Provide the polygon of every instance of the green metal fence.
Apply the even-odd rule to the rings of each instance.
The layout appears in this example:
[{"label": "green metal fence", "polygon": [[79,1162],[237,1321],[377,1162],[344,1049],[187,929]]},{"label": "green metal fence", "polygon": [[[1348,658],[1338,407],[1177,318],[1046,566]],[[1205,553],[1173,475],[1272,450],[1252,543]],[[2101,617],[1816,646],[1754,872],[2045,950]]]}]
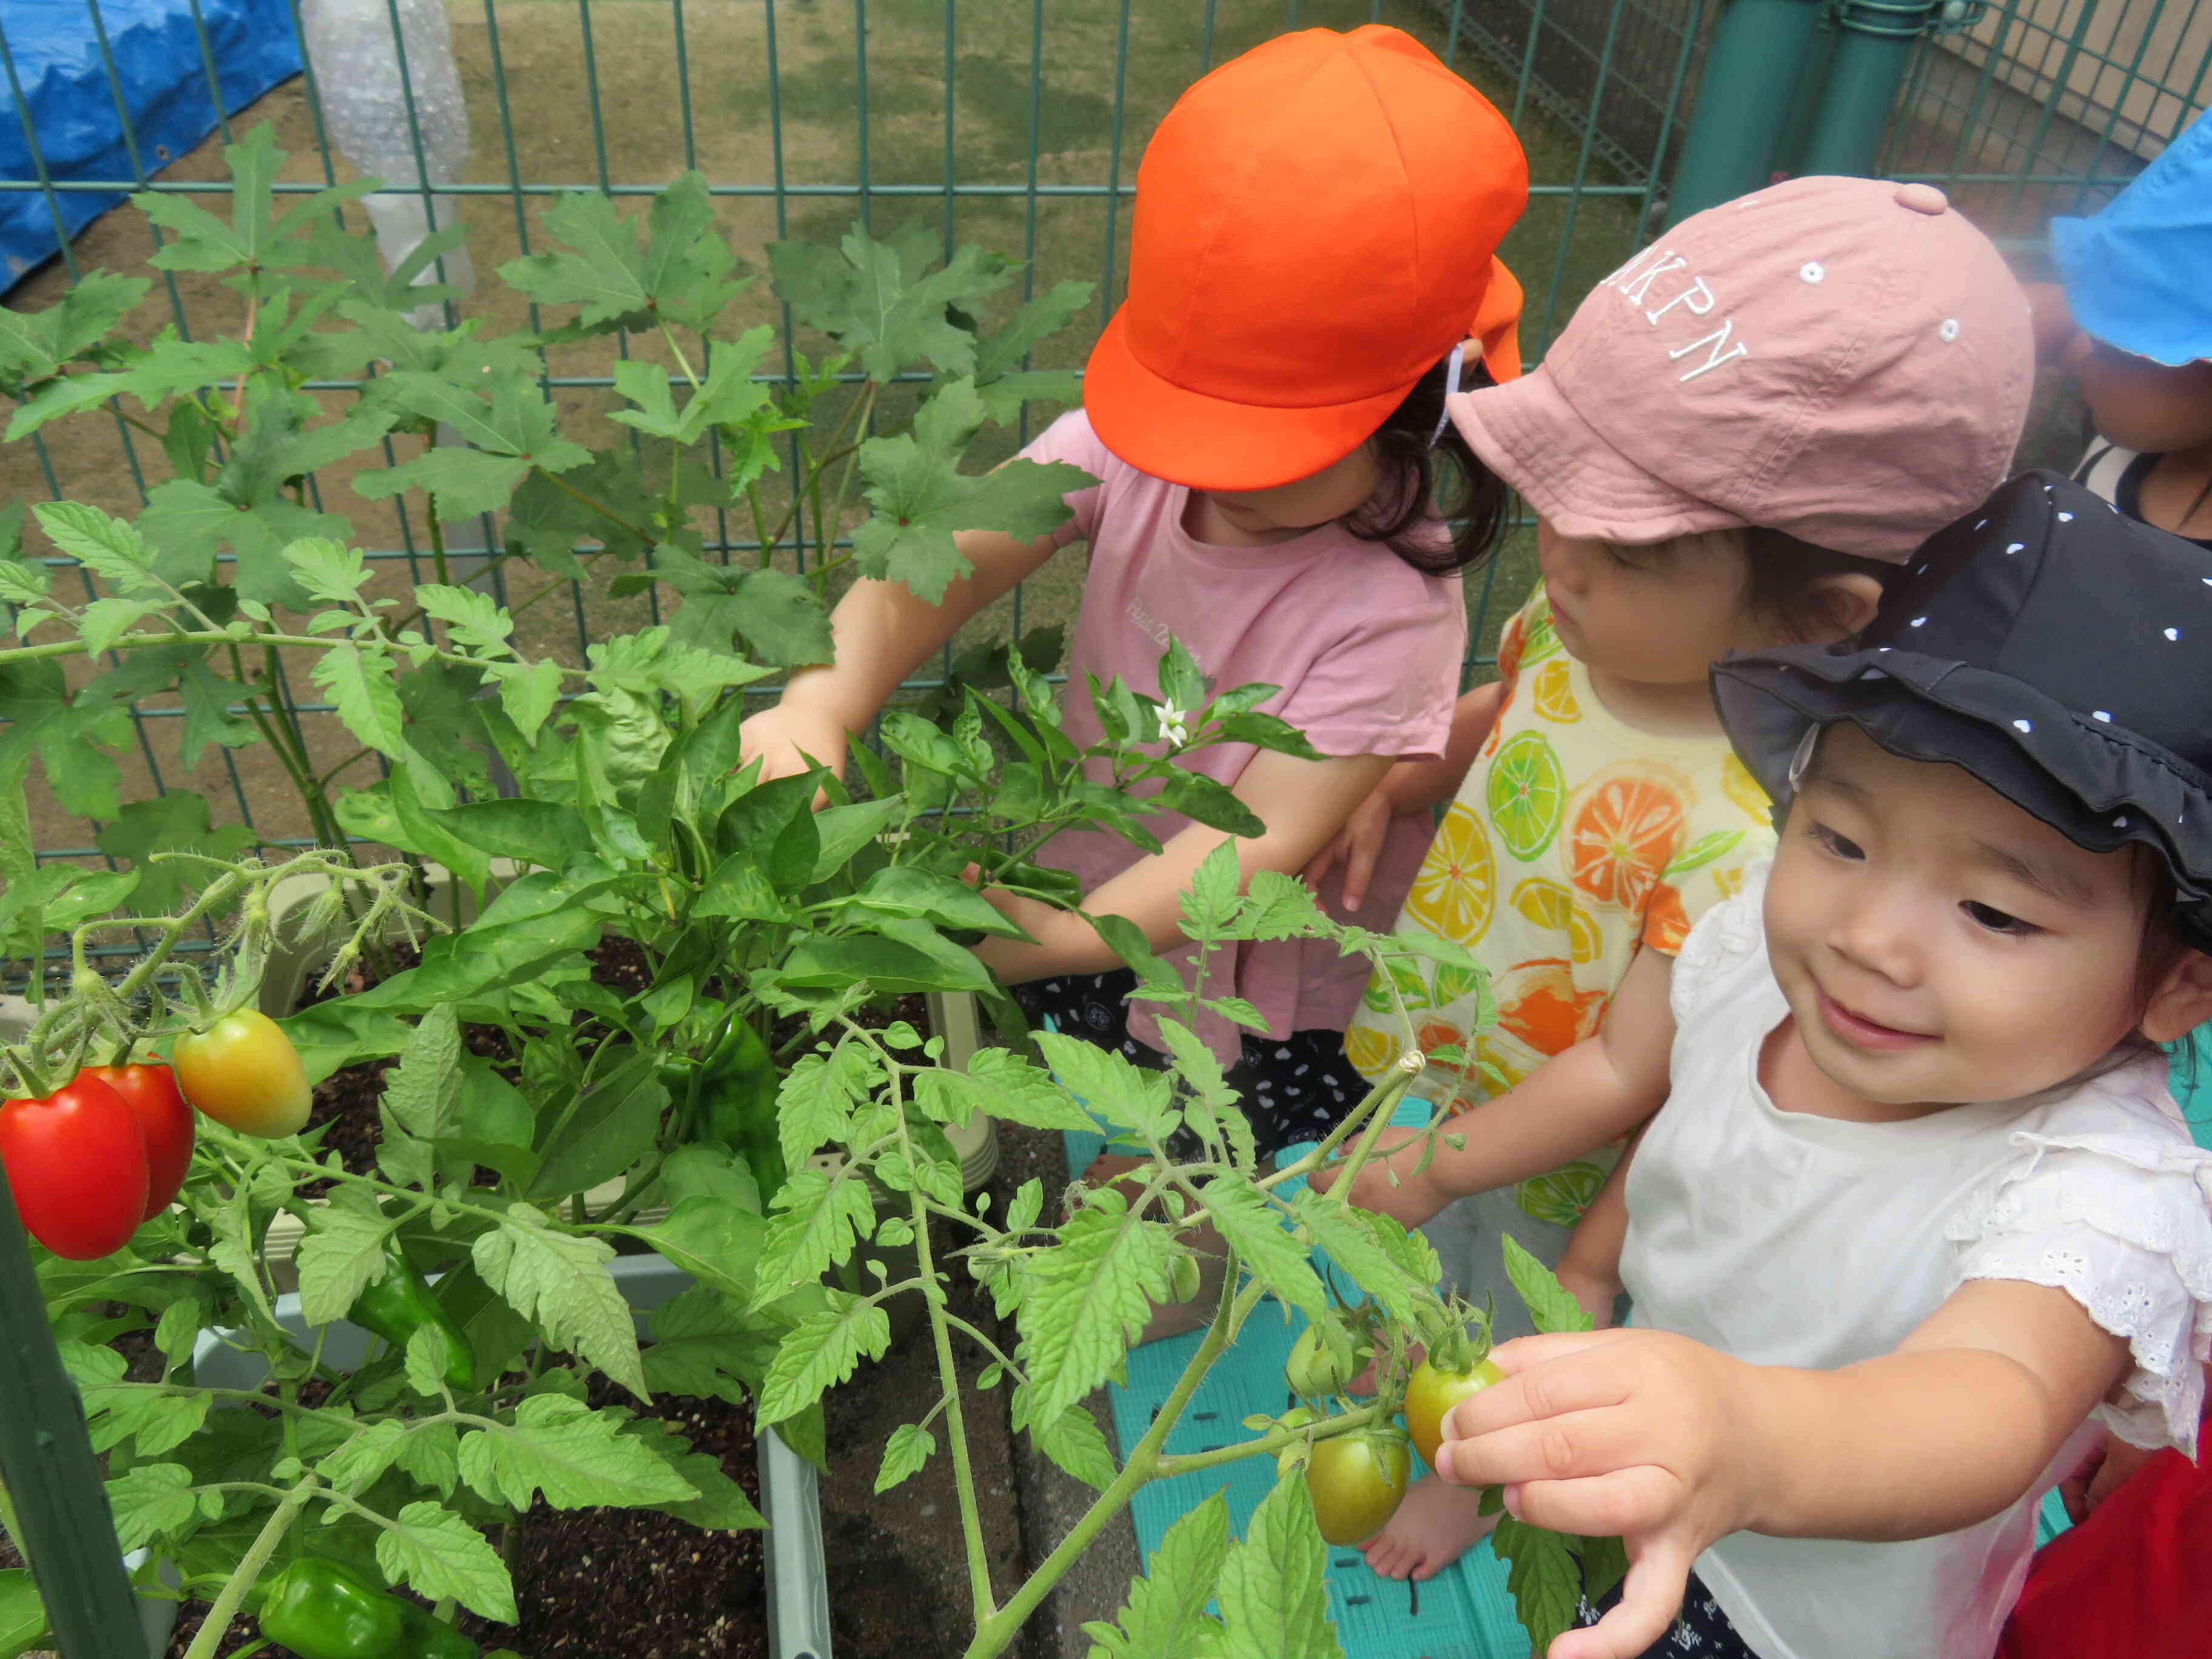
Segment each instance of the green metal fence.
[{"label": "green metal fence", "polygon": [[[642,196],[690,166],[707,173],[733,246],[927,215],[948,245],[975,240],[1028,260],[1022,293],[1072,276],[1098,284],[1094,325],[1111,313],[1125,265],[1135,166],[1153,124],[1181,90],[1210,66],[1285,29],[1388,21],[1415,33],[1498,103],[1524,137],[1534,181],[1530,210],[1504,249],[1531,296],[1523,347],[1536,356],[1580,297],[1662,222],[1686,138],[1761,93],[1806,110],[1861,34],[1893,55],[1896,96],[1875,99],[1880,169],[1947,185],[1990,227],[2027,243],[2049,212],[2087,207],[2132,173],[2202,103],[2212,58],[2212,0],[2009,0],[1995,6],[1850,5],[1834,13],[1813,0],[446,0],[472,145],[456,177],[441,176],[410,86],[411,155],[402,194],[457,203],[479,270],[531,249],[533,213],[552,195],[581,186]],[[131,174],[110,180],[37,176],[0,184],[54,202],[69,191],[123,188],[221,195],[219,143],[253,123],[271,121],[291,157],[277,190],[307,191],[354,171],[329,135],[329,96],[310,71],[222,121],[210,142],[165,167],[131,136]],[[167,466],[117,413],[111,424],[53,427],[0,453],[0,501],[67,496],[133,514]],[[144,268],[159,234],[134,208],[110,213],[9,299],[16,306],[47,305],[82,265],[157,274],[161,316],[187,335],[228,324],[236,297],[211,283]],[[173,708],[137,709],[138,751],[125,797],[189,786],[278,845],[303,838],[243,757],[221,749],[190,775],[173,764]],[[1804,46],[1757,88],[1717,73],[1728,31],[1755,7],[1782,15]],[[1478,675],[1486,666],[1499,604],[1525,590],[1532,564],[1525,535],[1468,585]],[[1064,559],[978,625],[1003,631],[1071,617],[1080,573]],[[101,829],[33,799],[37,841],[44,856],[98,859]],[[407,509],[379,507],[356,519],[375,558],[415,564],[424,543]],[[559,634],[577,653],[620,611],[607,593],[579,585]],[[555,394],[610,385],[607,360],[565,347],[547,353]],[[295,696],[292,714],[310,734],[335,725],[325,706]],[[1809,138],[1802,123],[1775,138],[1773,165],[1788,167]],[[486,291],[470,302],[499,328],[526,320],[496,313],[513,297]],[[343,478],[317,478],[315,499],[348,511]],[[1053,342],[1054,363],[1079,364],[1089,337]],[[800,541],[777,552],[801,567],[818,553]],[[15,76],[0,10],[0,68]],[[404,0],[383,0],[395,31]],[[725,527],[721,551],[748,549]]]}]

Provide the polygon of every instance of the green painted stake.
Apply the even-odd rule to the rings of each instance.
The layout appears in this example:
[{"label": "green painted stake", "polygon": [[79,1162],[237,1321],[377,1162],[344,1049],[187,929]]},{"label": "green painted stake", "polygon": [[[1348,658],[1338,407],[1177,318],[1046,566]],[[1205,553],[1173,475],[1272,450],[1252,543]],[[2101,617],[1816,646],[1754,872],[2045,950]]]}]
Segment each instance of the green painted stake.
[{"label": "green painted stake", "polygon": [[58,1649],[69,1659],[146,1659],[146,1641],[120,1558],[100,1467],[92,1450],[76,1388],[64,1370],[47,1323],[24,1234],[3,1174],[0,1174],[0,1351],[8,1359],[0,1368],[0,1470],[15,1507],[21,1545],[32,1567]]},{"label": "green painted stake", "polygon": [[1904,3],[1882,3],[1881,0],[1848,0],[1836,10],[1837,38],[1804,150],[1801,169],[1804,173],[1872,175],[1895,100],[1916,44],[1937,8],[1929,0]]},{"label": "green painted stake", "polygon": [[1668,202],[1668,224],[1768,183],[1776,165],[1780,137],[1797,94],[1800,72],[1822,15],[1818,0],[1732,0],[1717,28],[1706,63],[1693,115]]}]

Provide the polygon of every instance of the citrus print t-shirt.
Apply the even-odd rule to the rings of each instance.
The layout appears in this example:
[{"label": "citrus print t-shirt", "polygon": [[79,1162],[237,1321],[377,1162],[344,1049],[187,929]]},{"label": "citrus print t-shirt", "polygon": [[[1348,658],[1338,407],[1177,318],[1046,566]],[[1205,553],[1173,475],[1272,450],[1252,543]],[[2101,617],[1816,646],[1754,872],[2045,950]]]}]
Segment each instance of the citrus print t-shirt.
[{"label": "citrus print t-shirt", "polygon": [[[1721,735],[1660,737],[1624,726],[1595,696],[1584,666],[1561,648],[1540,585],[1502,633],[1498,663],[1505,690],[1498,720],[1431,844],[1398,921],[1466,945],[1487,969],[1498,1012],[1495,1028],[1478,1034],[1480,994],[1468,975],[1445,963],[1400,970],[1394,987],[1410,1011],[1429,1067],[1412,1088],[1430,1100],[1480,1102],[1521,1081],[1545,1060],[1591,1034],[1640,945],[1673,956],[1705,908],[1741,890],[1747,867],[1774,850],[1767,799]],[[1601,1186],[1611,1158],[1594,1158],[1520,1184],[1517,1206],[1534,1220],[1571,1227]],[[1378,975],[1370,980],[1346,1042],[1351,1062],[1370,1079],[1381,1077],[1403,1039],[1390,991]]]}]

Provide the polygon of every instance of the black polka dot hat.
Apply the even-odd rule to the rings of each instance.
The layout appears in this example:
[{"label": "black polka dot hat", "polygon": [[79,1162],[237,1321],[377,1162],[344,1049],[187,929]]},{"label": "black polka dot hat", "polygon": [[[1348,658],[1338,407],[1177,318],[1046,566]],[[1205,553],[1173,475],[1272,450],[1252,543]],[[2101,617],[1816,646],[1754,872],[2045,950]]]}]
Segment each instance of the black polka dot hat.
[{"label": "black polka dot hat", "polygon": [[1794,760],[1810,730],[1846,720],[1904,758],[1954,763],[2087,849],[2107,852],[2135,842],[2154,848],[2174,878],[2180,919],[2200,948],[2212,950],[2212,550],[2124,517],[2100,496],[2055,473],[2033,471],[2009,481],[1978,507],[1930,538],[1893,580],[1871,624],[1852,641],[1732,656],[1713,668],[1715,703],[1736,751],[1782,811],[1789,802]]}]

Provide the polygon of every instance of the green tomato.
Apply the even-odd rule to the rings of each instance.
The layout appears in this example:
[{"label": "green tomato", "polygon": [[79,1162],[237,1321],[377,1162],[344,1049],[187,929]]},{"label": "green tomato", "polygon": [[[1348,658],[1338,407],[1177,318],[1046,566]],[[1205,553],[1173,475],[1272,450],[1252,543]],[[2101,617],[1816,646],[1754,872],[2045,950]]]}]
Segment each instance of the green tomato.
[{"label": "green tomato", "polygon": [[1436,1468],[1447,1413],[1461,1401],[1503,1380],[1505,1375],[1493,1361],[1485,1358],[1464,1373],[1440,1370],[1425,1358],[1409,1380],[1404,1400],[1404,1416],[1414,1446],[1430,1468]]},{"label": "green tomato", "polygon": [[1321,1327],[1309,1327],[1296,1340],[1285,1365],[1285,1382],[1294,1394],[1309,1398],[1323,1398],[1342,1393],[1367,1362],[1370,1352],[1364,1347],[1337,1346],[1327,1342]]},{"label": "green tomato", "polygon": [[1201,1284],[1201,1272],[1195,1257],[1187,1253],[1176,1255],[1170,1261],[1169,1273],[1169,1299],[1176,1304],[1188,1304],[1198,1295]]},{"label": "green tomato", "polygon": [[1351,1546],[1374,1536],[1395,1512],[1407,1491],[1410,1471],[1409,1449],[1404,1435],[1394,1431],[1359,1431],[1315,1442],[1306,1462],[1305,1482],[1322,1536],[1332,1546]]}]

